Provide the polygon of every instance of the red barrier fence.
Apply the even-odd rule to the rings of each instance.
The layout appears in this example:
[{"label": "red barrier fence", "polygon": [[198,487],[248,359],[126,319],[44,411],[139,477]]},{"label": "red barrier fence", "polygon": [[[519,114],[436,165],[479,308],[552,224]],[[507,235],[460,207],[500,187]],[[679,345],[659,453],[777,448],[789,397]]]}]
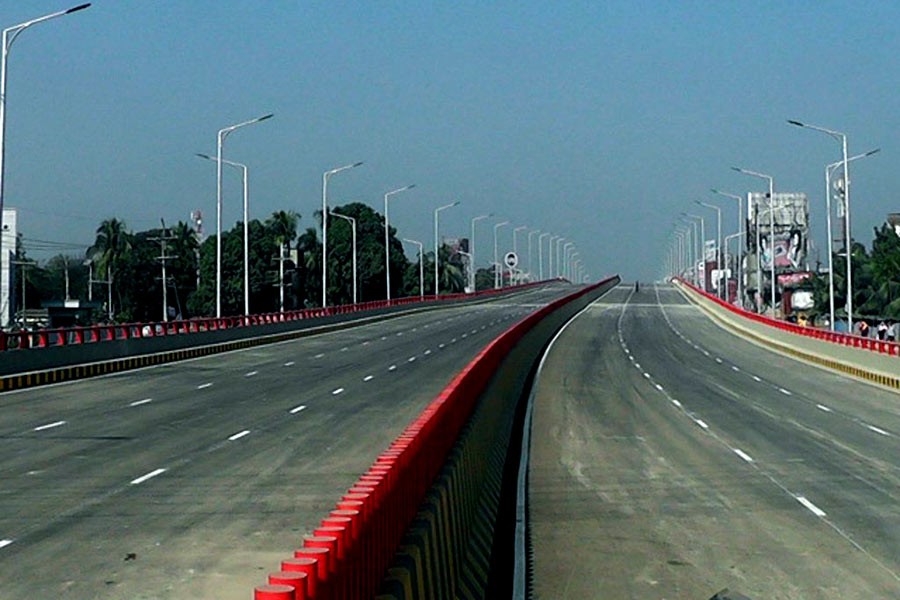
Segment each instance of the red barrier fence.
[{"label": "red barrier fence", "polygon": [[252,315],[215,318],[197,318],[186,320],[163,322],[96,325],[85,327],[43,329],[34,331],[0,332],[0,352],[23,349],[96,343],[127,339],[190,334],[194,333],[295,321],[368,311],[423,302],[430,302],[483,297],[536,286],[548,282],[534,282],[495,290],[484,290],[471,294],[446,294],[438,297],[427,296],[423,299],[417,296],[390,300],[380,300],[352,305],[345,305]]},{"label": "red barrier fence", "polygon": [[376,459],[371,466],[341,498],[313,535],[304,537],[292,558],[281,562],[281,571],[303,571],[308,576],[294,586],[294,595],[282,590],[273,590],[273,585],[260,585],[255,590],[255,600],[280,599],[343,600],[373,596],[404,535],[474,408],[481,393],[510,349],[543,318],[561,306],[607,283],[611,277],[554,302],[527,316],[489,343]]},{"label": "red barrier fence", "polygon": [[845,333],[839,333],[807,326],[803,326],[744,310],[700,289],[680,278],[676,278],[678,282],[735,314],[748,319],[785,331],[841,345],[864,349],[892,356],[900,356],[900,342],[891,342]]}]

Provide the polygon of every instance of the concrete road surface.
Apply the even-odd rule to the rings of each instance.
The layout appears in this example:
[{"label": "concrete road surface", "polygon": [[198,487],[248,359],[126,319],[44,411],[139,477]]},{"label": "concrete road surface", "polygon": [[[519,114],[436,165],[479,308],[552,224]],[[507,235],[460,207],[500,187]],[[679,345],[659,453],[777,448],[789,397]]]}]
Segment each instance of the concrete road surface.
[{"label": "concrete road surface", "polygon": [[0,599],[244,599],[286,558],[372,460],[487,342],[527,313],[573,289],[559,284],[482,304],[450,307],[298,340],[100,378],[0,395]]},{"label": "concrete road surface", "polygon": [[534,592],[538,599],[704,599],[727,586],[755,600],[900,598],[900,396],[763,350],[720,329],[670,287],[645,286],[634,295],[630,286],[620,286],[590,307],[557,339],[543,371],[536,397],[530,469],[530,523],[534,553]]}]

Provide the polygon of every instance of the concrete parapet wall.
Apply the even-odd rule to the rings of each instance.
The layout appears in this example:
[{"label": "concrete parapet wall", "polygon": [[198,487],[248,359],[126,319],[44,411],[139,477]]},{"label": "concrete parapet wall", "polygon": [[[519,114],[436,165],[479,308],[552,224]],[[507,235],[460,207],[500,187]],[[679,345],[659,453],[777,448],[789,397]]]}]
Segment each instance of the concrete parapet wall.
[{"label": "concrete parapet wall", "polygon": [[895,343],[866,340],[854,336],[831,333],[782,322],[745,312],[703,292],[682,281],[676,281],[676,285],[688,299],[724,328],[766,348],[878,385],[900,391],[900,360]]}]

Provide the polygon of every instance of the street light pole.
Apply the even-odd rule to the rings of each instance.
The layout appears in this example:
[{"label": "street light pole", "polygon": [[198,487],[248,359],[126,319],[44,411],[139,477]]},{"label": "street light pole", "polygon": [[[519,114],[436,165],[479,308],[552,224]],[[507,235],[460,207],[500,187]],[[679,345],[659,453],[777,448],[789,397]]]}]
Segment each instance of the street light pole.
[{"label": "street light pole", "polygon": [[434,210],[434,238],[435,260],[435,271],[434,294],[436,298],[439,296],[439,213],[442,211],[459,205],[459,201],[456,201],[439,207]]},{"label": "street light pole", "polygon": [[[242,170],[243,192],[243,262],[244,314],[249,316],[249,230],[248,226],[249,216],[249,198],[248,175],[248,167],[244,164],[235,162],[224,159],[220,159],[222,163]],[[217,158],[201,153],[196,153],[197,156],[217,163]]]},{"label": "street light pole", "polygon": [[717,227],[716,250],[716,267],[718,274],[717,288],[721,299],[725,300],[724,286],[722,284],[722,278],[723,274],[722,265],[722,231],[721,208],[715,205],[696,200],[695,202],[699,205],[715,210],[717,214]]},{"label": "street light pole", "polygon": [[[518,227],[514,228],[513,233],[513,252],[518,258],[517,241],[518,232],[528,229],[528,227],[523,225]],[[516,271],[516,284],[518,284],[518,271]],[[511,267],[511,273],[514,271]]]},{"label": "street light pole", "polygon": [[493,212],[488,214],[481,215],[471,219],[471,234],[469,248],[471,256],[471,260],[472,266],[470,279],[472,292],[475,292],[476,285],[475,270],[476,270],[475,263],[475,245],[476,229],[475,225],[477,221],[489,218],[493,216]]},{"label": "street light pole", "polygon": [[403,241],[413,244],[418,246],[419,250],[419,282],[420,300],[424,298],[424,269],[423,262],[424,258],[423,251],[423,243],[419,241],[415,240],[409,239],[404,238]]},{"label": "street light pole", "polygon": [[[776,290],[775,269],[775,249],[774,194],[774,180],[772,176],[736,167],[732,167],[732,169],[743,174],[767,180],[769,189],[769,200],[770,228],[769,239],[771,266],[771,304],[773,318],[775,315],[775,309],[776,301],[775,294]],[[757,268],[758,280],[757,291],[761,294],[759,275],[761,271],[761,250],[759,244],[760,240],[758,214],[758,202],[757,204],[757,217],[755,224],[756,228],[757,246],[756,250],[757,258]]]},{"label": "street light pole", "polygon": [[5,143],[6,121],[7,75],[8,54],[13,43],[20,33],[33,25],[89,8],[91,4],[85,3],[60,11],[49,14],[3,29],[2,34],[2,49],[0,49],[0,231],[2,231],[5,182]]},{"label": "street light pole", "polygon": [[357,291],[357,238],[356,219],[347,215],[336,212],[332,210],[330,214],[336,217],[346,220],[351,224],[352,238],[352,289],[353,303],[355,306],[358,302]]},{"label": "street light pole", "polygon": [[556,258],[556,266],[555,275],[558,279],[562,275],[561,268],[562,263],[561,256],[562,252],[563,244],[567,242],[566,238],[561,237],[556,240],[556,250],[555,254]]},{"label": "street light pole", "polygon": [[545,237],[549,237],[552,235],[549,233],[542,233],[538,238],[538,251],[539,273],[539,280],[542,281],[544,280],[543,269],[543,260],[542,239]]},{"label": "street light pole", "polygon": [[533,281],[534,277],[533,264],[533,256],[532,247],[533,249],[532,236],[537,235],[541,233],[539,229],[533,229],[528,234],[528,268],[529,278]]},{"label": "street light pole", "polygon": [[499,228],[509,224],[509,220],[494,224],[493,236],[494,250],[494,289],[499,289],[502,283],[502,278],[499,273],[500,266],[498,254],[498,246],[497,235]]},{"label": "street light pole", "polygon": [[322,294],[322,308],[327,308],[327,268],[328,264],[327,255],[327,228],[329,211],[327,204],[327,186],[329,178],[333,175],[346,170],[361,166],[364,162],[357,162],[332,169],[323,173],[322,200]]},{"label": "street light pole", "polygon": [[271,118],[274,115],[270,113],[266,115],[230,126],[219,130],[217,136],[217,153],[216,157],[217,169],[217,229],[216,252],[216,314],[217,318],[221,318],[222,248],[221,238],[222,236],[222,167],[224,159],[222,155],[224,142],[228,135],[232,132],[240,128],[254,124]]},{"label": "street light pole", "polygon": [[804,123],[794,120],[786,121],[792,125],[821,132],[841,141],[844,187],[843,191],[844,201],[844,210],[846,258],[846,281],[847,279],[846,308],[849,334],[853,332],[853,298],[852,275],[852,242],[850,208],[850,181],[847,137],[844,133],[829,129]]},{"label": "street light pole", "polygon": [[[834,279],[833,264],[833,232],[831,198],[831,176],[835,169],[843,164],[843,160],[828,164],[825,169],[826,224],[828,247],[829,291],[829,305],[830,331],[835,331]],[[847,159],[848,163],[880,152],[880,147],[876,149],[860,154],[851,157]]]},{"label": "street light pole", "polygon": [[[746,248],[745,238],[741,238],[738,251],[737,270],[738,273],[737,278],[737,295],[743,308],[744,283],[743,285],[743,252]],[[745,217],[743,214],[743,200],[742,196],[728,193],[715,189],[710,189],[712,193],[737,200],[738,204],[738,226],[736,231],[742,231]]]},{"label": "street light pole", "polygon": [[388,192],[384,194],[384,206],[385,232],[384,236],[385,240],[385,248],[386,292],[386,299],[390,304],[391,298],[390,263],[389,222],[388,201],[390,196],[415,188],[416,184],[411,184]]}]

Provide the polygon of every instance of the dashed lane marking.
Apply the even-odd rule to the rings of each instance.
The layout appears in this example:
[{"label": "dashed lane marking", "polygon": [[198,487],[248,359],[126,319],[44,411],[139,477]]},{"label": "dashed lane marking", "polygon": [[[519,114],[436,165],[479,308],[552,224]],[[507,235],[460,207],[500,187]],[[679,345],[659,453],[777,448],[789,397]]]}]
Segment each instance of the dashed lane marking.
[{"label": "dashed lane marking", "polygon": [[143,405],[152,402],[152,398],[146,398],[144,399],[132,402],[129,405],[129,407],[134,407]]},{"label": "dashed lane marking", "polygon": [[750,463],[754,462],[752,458],[746,453],[740,449],[738,448],[733,448],[734,453],[740,457],[740,458],[749,463]]},{"label": "dashed lane marking", "polygon": [[67,422],[63,420],[62,421],[58,421],[39,426],[33,428],[33,431],[41,431],[50,429],[62,426]]},{"label": "dashed lane marking", "polygon": [[308,408],[304,405],[300,405],[291,409],[289,412],[291,414],[295,414],[300,412]]},{"label": "dashed lane marking", "polygon": [[243,430],[230,436],[228,438],[229,441],[235,441],[244,437],[250,434],[250,430]]},{"label": "dashed lane marking", "polygon": [[344,392],[345,391],[344,388],[340,387],[342,388],[338,388],[332,391],[332,395],[338,395]]},{"label": "dashed lane marking", "polygon": [[832,412],[832,409],[826,406],[821,404],[817,404],[816,407],[820,410],[828,413]]},{"label": "dashed lane marking", "polygon": [[245,374],[245,377],[250,378],[248,377],[252,377],[258,374],[258,371],[254,371],[251,371]]},{"label": "dashed lane marking", "polygon": [[792,395],[792,392],[784,388],[780,388],[779,386],[778,390],[783,394],[790,396]]},{"label": "dashed lane marking", "polygon": [[816,516],[821,518],[826,516],[825,512],[810,501],[804,496],[795,496],[796,500],[809,510],[815,514]]},{"label": "dashed lane marking", "polygon": [[390,365],[388,368],[389,371],[393,371],[397,369],[397,367],[394,363],[394,365]]},{"label": "dashed lane marking", "polygon": [[872,425],[867,424],[866,427],[870,430],[878,434],[883,436],[890,437],[890,433],[882,429]]},{"label": "dashed lane marking", "polygon": [[135,479],[130,482],[131,485],[138,485],[165,472],[167,470],[164,468],[159,468]]},{"label": "dashed lane marking", "polygon": [[212,386],[214,384],[210,383],[203,383],[205,384],[198,385],[196,389],[200,390],[208,388]]},{"label": "dashed lane marking", "polygon": [[694,422],[704,430],[708,430],[709,428],[708,424],[705,423],[702,419],[694,418]]},{"label": "dashed lane marking", "polygon": [[295,362],[293,361],[289,361],[284,363],[284,367],[289,367],[295,365]]},{"label": "dashed lane marking", "polygon": [[374,377],[373,375],[368,375],[362,379],[365,382],[371,381]]},{"label": "dashed lane marking", "polygon": [[318,359],[323,357],[326,355],[323,353],[319,353],[315,355],[314,358]]}]

